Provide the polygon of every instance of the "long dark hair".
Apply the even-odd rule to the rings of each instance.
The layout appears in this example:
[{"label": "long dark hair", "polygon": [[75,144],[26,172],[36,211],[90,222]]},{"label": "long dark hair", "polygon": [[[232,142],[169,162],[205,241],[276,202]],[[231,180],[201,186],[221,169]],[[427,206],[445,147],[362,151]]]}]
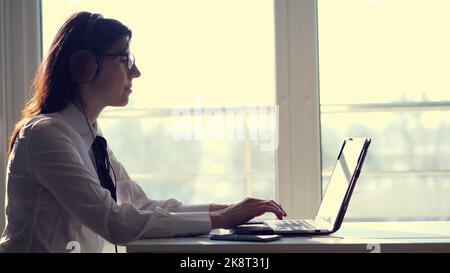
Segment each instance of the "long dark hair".
[{"label": "long dark hair", "polygon": [[68,66],[70,58],[76,51],[86,49],[90,50],[100,55],[106,51],[110,46],[120,38],[124,36],[131,38],[132,33],[130,29],[118,21],[113,19],[108,19],[102,18],[97,20],[89,38],[89,48],[86,47],[83,41],[83,37],[85,29],[92,14],[88,12],[78,12],[69,17],[57,33],[51,45],[47,58],[41,63],[36,74],[31,88],[33,95],[31,99],[27,102],[22,111],[22,117],[20,121],[16,123],[14,130],[9,140],[7,157],[9,157],[14,145],[14,143],[20,131],[27,121],[37,115],[62,111],[77,96],[78,88],[78,84],[71,78],[68,70]]}]

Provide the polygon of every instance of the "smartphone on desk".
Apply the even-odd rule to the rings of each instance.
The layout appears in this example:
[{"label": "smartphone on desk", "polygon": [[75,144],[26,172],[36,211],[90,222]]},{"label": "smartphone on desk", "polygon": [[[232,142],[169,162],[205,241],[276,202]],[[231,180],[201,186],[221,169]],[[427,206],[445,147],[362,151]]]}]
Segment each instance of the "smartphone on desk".
[{"label": "smartphone on desk", "polygon": [[232,230],[233,234],[240,234],[259,235],[273,235],[273,229],[268,226],[269,225],[263,224],[249,224],[245,224],[239,225],[233,228]]},{"label": "smartphone on desk", "polygon": [[240,234],[214,234],[210,236],[211,241],[212,240],[217,240],[238,241],[245,241],[262,242],[266,242],[278,240],[282,238],[282,236],[278,235],[260,235]]}]

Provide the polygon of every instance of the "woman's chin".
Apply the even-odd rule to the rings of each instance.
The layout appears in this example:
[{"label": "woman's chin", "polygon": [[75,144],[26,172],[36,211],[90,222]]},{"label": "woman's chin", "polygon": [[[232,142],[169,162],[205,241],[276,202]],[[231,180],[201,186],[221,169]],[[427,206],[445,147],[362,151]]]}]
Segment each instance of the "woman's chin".
[{"label": "woman's chin", "polygon": [[128,96],[127,98],[123,100],[121,105],[119,106],[126,106],[129,102]]},{"label": "woman's chin", "polygon": [[117,107],[121,107],[126,106],[129,102],[128,96],[126,96],[121,99],[116,101],[111,105],[109,106]]},{"label": "woman's chin", "polygon": [[128,88],[127,88],[123,94],[121,101],[121,106],[125,106],[127,105],[129,101],[129,97],[132,92],[132,90]]}]

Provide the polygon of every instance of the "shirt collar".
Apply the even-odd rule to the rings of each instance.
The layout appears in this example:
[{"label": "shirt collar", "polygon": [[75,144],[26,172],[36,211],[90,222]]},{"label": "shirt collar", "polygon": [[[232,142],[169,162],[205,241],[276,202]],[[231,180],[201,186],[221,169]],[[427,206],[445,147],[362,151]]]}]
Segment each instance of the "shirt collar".
[{"label": "shirt collar", "polygon": [[[86,119],[84,115],[73,103],[69,103],[69,105],[63,110],[60,113],[64,121],[66,121],[75,131],[79,133],[83,141],[86,146],[86,150],[90,149],[93,142],[93,138],[92,134],[95,136],[100,135],[101,137],[101,130],[98,128],[97,121],[94,122],[94,124],[90,124]],[[91,130],[93,131],[91,135]]]}]

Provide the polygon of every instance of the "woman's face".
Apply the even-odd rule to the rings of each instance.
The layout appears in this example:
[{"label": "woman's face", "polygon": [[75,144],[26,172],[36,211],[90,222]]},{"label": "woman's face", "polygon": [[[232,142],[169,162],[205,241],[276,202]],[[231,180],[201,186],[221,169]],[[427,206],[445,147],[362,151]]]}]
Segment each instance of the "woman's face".
[{"label": "woman's face", "polygon": [[106,51],[106,55],[100,57],[101,65],[100,70],[96,78],[92,82],[92,86],[95,91],[97,99],[105,106],[124,106],[128,104],[128,98],[132,91],[132,80],[140,76],[140,72],[135,64],[129,70],[128,66],[128,58],[123,56],[108,56],[108,54],[120,54],[127,55],[129,52],[129,39],[127,36],[123,36],[117,41]]}]

